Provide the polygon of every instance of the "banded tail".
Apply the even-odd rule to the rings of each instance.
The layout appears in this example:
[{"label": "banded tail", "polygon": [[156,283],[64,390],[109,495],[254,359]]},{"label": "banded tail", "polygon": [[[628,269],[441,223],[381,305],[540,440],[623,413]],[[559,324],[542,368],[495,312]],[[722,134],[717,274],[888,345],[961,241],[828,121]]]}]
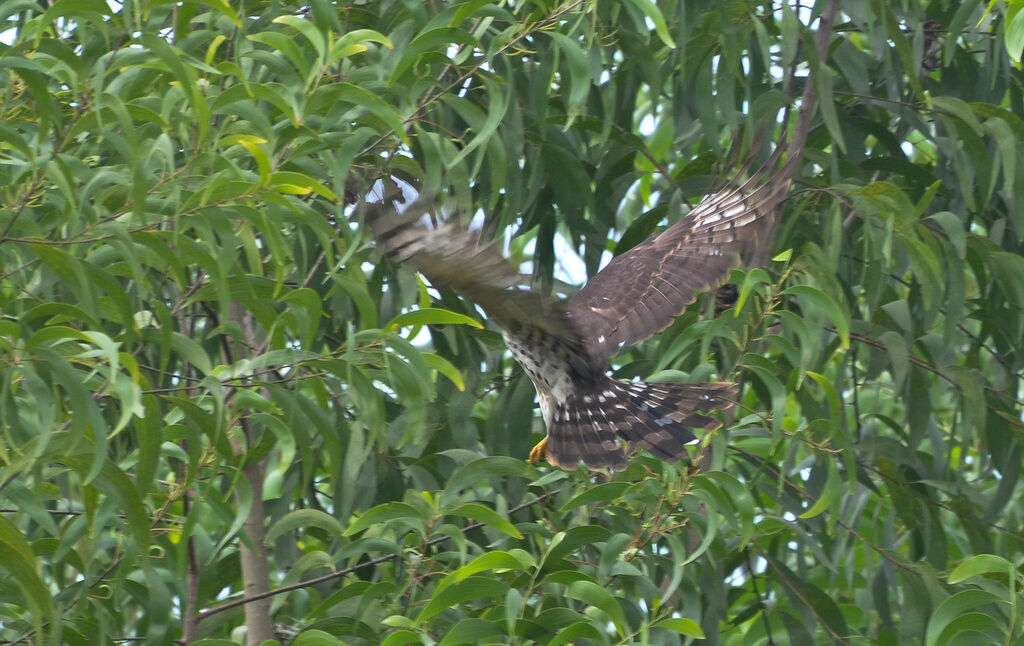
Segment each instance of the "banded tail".
[{"label": "banded tail", "polygon": [[709,413],[727,410],[734,402],[736,387],[731,383],[706,383],[692,384],[627,382],[606,378],[591,389],[575,395],[556,405],[551,417],[544,452],[549,462],[563,468],[574,469],[580,459],[591,469],[604,468],[620,470],[626,467],[626,457],[621,440],[625,440],[628,446],[643,448],[659,459],[674,462],[686,455],[685,447],[699,441],[693,430],[713,430],[722,424]]}]

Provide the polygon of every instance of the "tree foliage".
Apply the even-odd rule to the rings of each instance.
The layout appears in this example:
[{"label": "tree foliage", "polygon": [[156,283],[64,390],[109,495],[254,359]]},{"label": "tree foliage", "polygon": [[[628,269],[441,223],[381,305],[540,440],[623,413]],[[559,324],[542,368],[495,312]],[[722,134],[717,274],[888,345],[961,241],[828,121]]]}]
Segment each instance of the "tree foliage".
[{"label": "tree foliage", "polygon": [[[296,644],[523,643],[927,644],[1020,643],[1024,538],[1021,498],[1024,181],[1023,5],[1016,0],[841,3],[824,58],[815,53],[818,5],[722,0],[571,0],[180,3],[8,0],[0,6],[0,546],[0,638],[12,642],[95,644],[142,636],[153,643],[279,640]],[[811,82],[821,97],[796,187],[781,216],[774,261],[735,275],[736,306],[717,317],[704,298],[662,334],[619,356],[615,376],[675,380],[734,379],[743,384],[740,412],[677,466],[642,455],[614,476],[532,466],[522,460],[542,432],[532,386],[472,305],[382,261],[351,205],[393,181],[443,198],[450,213],[475,216],[546,289],[563,289],[687,210],[737,172],[738,158],[765,159],[765,141],[785,138],[778,114]]]}]

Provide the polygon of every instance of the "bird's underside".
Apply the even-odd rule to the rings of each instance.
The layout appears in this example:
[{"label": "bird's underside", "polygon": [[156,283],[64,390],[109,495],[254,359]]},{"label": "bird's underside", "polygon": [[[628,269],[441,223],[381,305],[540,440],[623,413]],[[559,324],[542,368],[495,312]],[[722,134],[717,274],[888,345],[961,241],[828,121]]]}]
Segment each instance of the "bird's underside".
[{"label": "bird's underside", "polygon": [[626,467],[626,449],[641,448],[666,461],[675,461],[687,454],[685,446],[698,442],[697,432],[712,430],[721,424],[712,414],[730,408],[736,396],[735,387],[729,383],[680,384],[614,380],[607,375],[611,356],[665,328],[702,292],[719,287],[743,257],[770,238],[776,206],[787,188],[755,179],[742,186],[710,195],[679,222],[614,259],[571,298],[562,300],[524,288],[525,280],[490,245],[482,244],[477,235],[448,222],[432,229],[422,223],[427,204],[416,203],[401,214],[378,204],[364,205],[365,220],[392,260],[413,265],[437,287],[451,288],[476,302],[502,330],[506,345],[536,386],[548,436],[531,453],[531,459],[545,458],[557,466],[574,469],[581,461],[591,469]]}]

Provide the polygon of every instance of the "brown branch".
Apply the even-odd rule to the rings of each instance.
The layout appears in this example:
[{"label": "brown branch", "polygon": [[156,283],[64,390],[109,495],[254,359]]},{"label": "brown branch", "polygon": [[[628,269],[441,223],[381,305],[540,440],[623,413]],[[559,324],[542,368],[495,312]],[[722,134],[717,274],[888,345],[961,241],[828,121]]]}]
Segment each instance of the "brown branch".
[{"label": "brown branch", "polygon": [[[912,354],[907,353],[908,362],[933,374],[952,385],[958,392],[962,392],[962,388],[956,380],[945,373],[938,367]],[[866,335],[850,331],[850,339],[879,349],[886,350],[885,344]],[[999,391],[984,383],[982,388],[991,393],[1008,396],[1014,405],[1024,407],[1024,401],[1018,400],[1012,395],[1003,391]],[[986,408],[994,412],[999,411],[986,402]],[[827,327],[828,332],[837,333],[834,327]],[[1019,426],[1024,426],[1019,422],[1014,423]]]},{"label": "brown branch", "polygon": [[[246,640],[247,646],[257,646],[262,643],[276,638],[271,617],[269,568],[266,549],[265,512],[263,501],[263,489],[265,474],[265,460],[246,464],[242,469],[243,476],[249,486],[251,503],[243,524],[243,530],[249,541],[242,541],[239,550],[243,587],[246,597],[254,601],[245,605]],[[232,301],[230,308],[230,317],[241,325],[241,340],[225,337],[227,359],[229,363],[243,356],[252,354],[250,349],[257,346],[253,315],[236,301]],[[240,412],[239,422],[247,447],[255,446],[256,438],[249,419]],[[241,455],[245,450],[238,437],[234,436],[230,439],[237,454]],[[195,619],[197,625],[203,616],[197,615]],[[227,395],[230,402],[235,391]]]}]

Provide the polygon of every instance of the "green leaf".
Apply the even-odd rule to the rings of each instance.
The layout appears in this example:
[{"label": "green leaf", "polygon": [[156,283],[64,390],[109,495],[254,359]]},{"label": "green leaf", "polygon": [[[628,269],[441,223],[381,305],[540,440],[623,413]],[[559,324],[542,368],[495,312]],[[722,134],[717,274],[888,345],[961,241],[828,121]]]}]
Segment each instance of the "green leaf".
[{"label": "green leaf", "polygon": [[177,83],[185,91],[195,115],[195,121],[198,127],[198,141],[205,141],[205,133],[210,121],[210,112],[208,104],[200,91],[192,68],[185,65],[183,61],[190,60],[184,53],[169,44],[166,39],[151,33],[143,33],[140,38],[142,45],[150,50],[160,58],[173,74]]},{"label": "green leaf", "polygon": [[968,104],[959,98],[950,96],[936,96],[931,98],[931,103],[933,108],[940,111],[945,112],[957,118],[964,124],[975,134],[980,136],[983,132],[982,127],[980,123]]},{"label": "green leaf", "polygon": [[961,591],[945,599],[935,610],[928,624],[925,645],[930,646],[939,646],[947,641],[943,634],[946,629],[964,615],[967,611],[992,605],[999,606],[1006,603],[992,593],[983,590],[971,589]]},{"label": "green leaf", "polygon": [[962,399],[963,418],[967,428],[977,433],[984,432],[987,410],[983,379],[977,371],[968,369],[961,366],[949,366],[944,370],[954,380],[960,391]]},{"label": "green leaf", "polygon": [[467,618],[456,623],[442,638],[438,646],[459,646],[465,644],[480,644],[494,641],[501,637],[502,633],[495,622],[479,618]]},{"label": "green leaf", "polygon": [[385,35],[370,29],[357,29],[346,33],[337,40],[333,46],[327,60],[327,64],[333,64],[344,58],[367,51],[367,47],[361,44],[365,42],[376,42],[384,45],[389,49],[395,49],[392,43]]},{"label": "green leaf", "polygon": [[307,629],[298,634],[291,643],[293,646],[345,646],[344,642],[324,631],[315,629]]},{"label": "green leaf", "polygon": [[832,322],[839,336],[844,349],[849,348],[850,341],[849,318],[840,308],[838,304],[830,297],[819,289],[806,285],[795,285],[786,289],[783,293],[795,297],[803,303],[808,302],[822,311]]},{"label": "green leaf", "polygon": [[414,628],[416,623],[407,617],[396,615],[392,615],[384,618],[381,622],[384,625],[395,627],[410,628]]},{"label": "green leaf", "polygon": [[514,538],[522,538],[522,534],[505,518],[493,510],[477,503],[467,503],[445,512],[446,514],[458,516],[470,519],[488,526]]},{"label": "green leaf", "polygon": [[1024,53],[1024,11],[1020,10],[1019,4],[1014,13],[1008,12],[1007,17],[1011,19],[1004,29],[1004,37],[1007,54],[1015,63],[1020,64]]},{"label": "green leaf", "polygon": [[756,287],[763,284],[771,284],[772,281],[769,275],[763,270],[759,268],[755,268],[745,275],[743,281],[737,300],[734,307],[737,312],[742,312],[743,307]]},{"label": "green leaf", "polygon": [[781,40],[782,66],[789,69],[798,52],[800,34],[799,29],[800,25],[799,20],[792,8],[784,3],[781,7],[782,18],[778,24]]},{"label": "green leaf", "polygon": [[332,105],[342,102],[355,105],[363,109],[368,116],[378,119],[407,146],[411,144],[406,131],[405,123],[395,108],[383,101],[380,97],[364,88],[347,82],[340,82],[319,87],[310,99],[307,110],[314,110],[324,105]]},{"label": "green leaf", "polygon": [[320,31],[312,21],[301,18],[297,16],[287,15],[282,15],[274,18],[272,22],[287,25],[302,34],[313,46],[316,51],[319,59],[323,60],[326,52],[327,43],[325,34]]},{"label": "green leaf", "polygon": [[565,512],[581,506],[597,503],[613,503],[632,485],[628,482],[614,481],[599,484],[591,487],[577,495],[561,506],[560,511]]},{"label": "green leaf", "polygon": [[337,196],[328,188],[321,183],[306,175],[300,173],[285,171],[277,171],[270,173],[267,184],[268,188],[275,188],[281,192],[298,195],[306,195],[313,192],[332,201],[338,201]]},{"label": "green leaf", "polygon": [[629,0],[629,2],[642,12],[654,24],[657,35],[667,47],[674,49],[676,46],[669,32],[668,27],[663,14],[656,4],[651,0]]},{"label": "green leaf", "polygon": [[[567,36],[556,31],[552,31],[547,34],[556,44],[559,50],[565,57],[568,64],[568,83],[570,88],[567,99],[567,108],[570,113],[575,113],[586,100],[590,92],[591,81],[589,64],[586,53],[579,44]],[[566,76],[563,71],[563,83]]]},{"label": "green leaf", "polygon": [[845,618],[833,599],[812,582],[800,577],[794,572],[774,559],[769,558],[770,569],[781,582],[786,592],[790,597],[795,605],[805,607],[815,615],[818,620],[826,626],[831,634],[838,635],[849,635],[849,630]]},{"label": "green leaf", "polygon": [[953,584],[960,583],[971,577],[989,574],[997,574],[1001,577],[1005,575],[1009,576],[1009,581],[1013,581],[1016,577],[1014,565],[1004,558],[993,554],[978,554],[967,559],[958,565],[948,576],[948,583]]},{"label": "green leaf", "polygon": [[516,554],[502,551],[493,551],[482,555],[446,576],[437,586],[435,594],[439,593],[452,585],[460,582],[471,576],[482,572],[494,570],[499,572],[508,571],[526,571],[533,568],[535,564],[529,554],[518,549]]},{"label": "green leaf", "polygon": [[455,366],[446,359],[438,355],[431,353],[423,353],[422,358],[429,367],[448,378],[460,391],[465,391],[465,383],[461,374]]},{"label": "green leaf", "polygon": [[701,474],[697,477],[703,481],[711,481],[723,493],[728,497],[728,501],[735,516],[731,520],[738,520],[741,542],[746,543],[754,534],[754,518],[757,507],[748,487],[734,476],[726,472],[712,470]]},{"label": "green leaf", "polygon": [[889,329],[879,337],[879,341],[883,343],[887,352],[889,361],[889,367],[892,373],[894,387],[898,389],[904,385],[910,360],[910,352],[906,342],[902,335]]},{"label": "green leaf", "polygon": [[443,309],[433,308],[424,308],[406,312],[395,317],[385,326],[385,330],[395,330],[403,327],[415,325],[444,325],[448,324],[467,325],[480,329],[484,326],[477,320],[462,314]]},{"label": "green leaf", "polygon": [[343,275],[335,274],[332,279],[336,286],[346,293],[358,310],[360,317],[359,325],[363,329],[372,329],[378,327],[378,316],[376,307],[367,290],[366,285]]},{"label": "green leaf", "polygon": [[570,528],[566,531],[555,535],[551,540],[543,557],[543,561],[547,563],[565,558],[574,551],[586,546],[608,541],[611,536],[610,529],[597,525],[578,525]]},{"label": "green leaf", "polygon": [[823,120],[830,134],[840,151],[845,151],[846,147],[842,129],[839,120],[833,90],[833,81],[830,69],[822,63],[812,66],[811,79],[815,86],[818,96],[818,103]]},{"label": "green leaf", "polygon": [[517,588],[509,588],[505,600],[505,604],[506,630],[509,635],[515,634],[518,621],[523,608],[524,602],[522,595]]},{"label": "green leaf", "polygon": [[945,211],[929,214],[928,219],[935,221],[946,235],[950,243],[956,252],[957,257],[962,259],[966,256],[967,244],[967,239],[963,221],[953,213]]},{"label": "green leaf", "polygon": [[1011,302],[1024,302],[1024,281],[1020,281],[1020,276],[1024,275],[1024,257],[1015,254],[1003,252],[992,252],[987,259],[990,269],[993,273],[996,281]]},{"label": "green leaf", "polygon": [[842,481],[839,475],[836,457],[823,454],[822,458],[827,466],[827,478],[823,489],[819,497],[810,508],[798,517],[802,519],[812,518],[830,509],[837,509],[842,491]]},{"label": "green leaf", "polygon": [[[280,53],[285,59],[289,61],[297,72],[308,75],[316,70],[316,66],[310,63],[293,38],[279,32],[261,32],[248,35],[249,40],[266,45]],[[312,79],[307,76],[306,81],[307,85]]]},{"label": "green leaf", "polygon": [[381,646],[404,646],[408,644],[421,644],[422,640],[420,635],[414,631],[402,629],[391,633],[381,642]]},{"label": "green leaf", "polygon": [[480,483],[490,484],[494,480],[503,476],[515,476],[524,477],[534,470],[529,464],[522,460],[504,456],[491,456],[476,460],[460,467],[449,478],[442,496],[442,504],[447,505],[465,488]]},{"label": "green leaf", "polygon": [[705,639],[705,634],[699,625],[695,621],[685,618],[671,618],[664,619],[652,624],[652,628],[664,628],[681,634],[685,636],[697,639]]},{"label": "green leaf", "polygon": [[502,582],[490,577],[473,576],[454,583],[437,593],[428,603],[419,614],[416,619],[416,625],[421,626],[433,619],[444,610],[458,606],[463,603],[488,599],[503,599],[507,592],[507,586]]},{"label": "green leaf", "polygon": [[603,611],[614,624],[619,635],[623,637],[628,633],[628,625],[625,615],[614,596],[598,584],[588,581],[582,580],[568,584],[565,593],[566,597],[582,601]]},{"label": "green leaf", "polygon": [[338,520],[322,511],[311,509],[299,509],[290,512],[273,524],[266,532],[266,541],[268,545],[279,537],[301,528],[318,527],[333,536],[347,535],[345,529]]},{"label": "green leaf", "polygon": [[15,525],[0,514],[0,544],[4,551],[4,558],[0,560],[0,568],[6,569],[20,588],[24,601],[33,614],[33,621],[36,631],[42,631],[43,626],[53,622],[55,611],[53,601],[45,583],[40,576],[36,558],[28,541]]},{"label": "green leaf", "polygon": [[417,35],[409,44],[396,64],[388,80],[388,86],[393,85],[413,67],[427,52],[436,51],[445,51],[450,45],[459,44],[472,47],[480,47],[473,36],[462,29],[451,27],[440,27]]},{"label": "green leaf", "polygon": [[791,259],[793,251],[792,249],[786,249],[786,250],[773,257],[771,260],[774,262],[787,262]]},{"label": "green leaf", "polygon": [[1015,185],[1018,147],[1016,146],[1017,136],[1007,121],[1000,118],[986,120],[982,125],[983,130],[990,135],[991,139],[995,142],[999,151],[1004,181],[1004,190],[1009,194],[1013,194]]},{"label": "green leaf", "polygon": [[841,412],[842,401],[829,378],[824,375],[808,370],[803,373],[810,377],[821,389],[825,394],[830,415],[837,419],[840,416]]},{"label": "green leaf", "polygon": [[394,502],[380,505],[371,509],[354,520],[342,534],[344,536],[350,536],[365,530],[376,525],[384,525],[396,520],[400,520],[417,526],[421,524],[423,520],[418,510],[406,503]]},{"label": "green leaf", "polygon": [[596,629],[592,623],[586,622],[577,622],[566,627],[560,630],[555,638],[548,642],[548,646],[559,646],[576,643],[583,640],[592,641],[602,641],[605,637],[602,633]]},{"label": "green leaf", "polygon": [[456,167],[475,150],[481,146],[487,144],[496,131],[507,113],[512,94],[489,77],[483,77],[482,82],[487,92],[487,98],[486,105],[490,106],[486,112],[482,112],[476,105],[468,101],[449,96],[441,97],[445,102],[458,112],[461,117],[468,122],[475,132],[473,137],[465,144],[457,155],[448,162],[447,167],[451,169]]}]

